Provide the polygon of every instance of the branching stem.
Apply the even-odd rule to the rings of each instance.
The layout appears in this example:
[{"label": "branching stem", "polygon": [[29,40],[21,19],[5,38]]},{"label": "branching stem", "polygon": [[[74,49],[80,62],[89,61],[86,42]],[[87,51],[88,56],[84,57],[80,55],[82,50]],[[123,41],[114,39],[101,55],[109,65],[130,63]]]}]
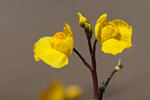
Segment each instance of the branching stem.
[{"label": "branching stem", "polygon": [[87,67],[91,70],[92,70],[92,67],[88,64],[84,58],[79,52],[77,49],[73,48],[74,53],[75,52],[85,65]]},{"label": "branching stem", "polygon": [[96,48],[96,44],[97,40],[95,40],[93,47],[92,49],[91,41],[89,39],[88,41],[89,49],[91,57],[92,64],[92,68],[91,72],[93,81],[94,95],[94,100],[99,100],[99,96],[98,87],[98,81],[97,76],[96,65],[95,52]]}]

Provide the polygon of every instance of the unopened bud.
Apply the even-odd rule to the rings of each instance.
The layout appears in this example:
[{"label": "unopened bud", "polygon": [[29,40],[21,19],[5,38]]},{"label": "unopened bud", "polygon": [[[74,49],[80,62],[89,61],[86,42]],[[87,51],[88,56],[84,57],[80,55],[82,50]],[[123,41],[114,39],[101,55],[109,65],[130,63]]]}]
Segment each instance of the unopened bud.
[{"label": "unopened bud", "polygon": [[99,93],[104,93],[105,91],[105,89],[104,82],[103,82],[99,89]]},{"label": "unopened bud", "polygon": [[82,27],[84,27],[86,22],[87,24],[88,22],[88,21],[79,11],[77,14],[79,18],[79,25]]},{"label": "unopened bud", "polygon": [[90,24],[89,23],[85,23],[84,29],[85,29],[86,36],[90,39],[91,39],[92,35],[92,28]]},{"label": "unopened bud", "polygon": [[119,59],[118,64],[115,68],[116,71],[120,71],[123,66],[121,62],[121,59]]},{"label": "unopened bud", "polygon": [[120,71],[121,67],[120,69],[120,66],[116,66],[115,69],[115,70]]}]

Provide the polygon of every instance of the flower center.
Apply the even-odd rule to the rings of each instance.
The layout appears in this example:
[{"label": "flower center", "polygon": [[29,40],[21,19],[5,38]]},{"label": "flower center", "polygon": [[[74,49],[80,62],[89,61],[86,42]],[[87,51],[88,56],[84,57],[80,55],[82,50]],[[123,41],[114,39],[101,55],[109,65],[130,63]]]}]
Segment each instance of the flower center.
[{"label": "flower center", "polygon": [[53,48],[63,53],[68,56],[70,55],[70,50],[71,52],[70,48],[70,44],[69,46],[67,38],[64,33],[60,32],[56,33],[51,39],[50,42],[51,48]]},{"label": "flower center", "polygon": [[102,30],[101,38],[102,42],[106,41],[106,40],[114,38],[118,40],[120,40],[121,36],[119,32],[119,30],[115,24],[111,22],[108,22],[104,28]]},{"label": "flower center", "polygon": [[65,39],[65,35],[61,32],[59,32],[57,33],[52,37],[59,40],[61,40]]}]

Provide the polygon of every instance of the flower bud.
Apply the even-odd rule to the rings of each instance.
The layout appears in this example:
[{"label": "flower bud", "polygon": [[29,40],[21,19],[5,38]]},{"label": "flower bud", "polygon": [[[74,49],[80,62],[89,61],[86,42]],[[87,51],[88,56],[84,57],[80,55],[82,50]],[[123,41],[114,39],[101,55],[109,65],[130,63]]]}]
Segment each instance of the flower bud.
[{"label": "flower bud", "polygon": [[119,59],[118,64],[115,68],[116,71],[120,71],[123,66],[121,60],[122,59]]},{"label": "flower bud", "polygon": [[115,68],[116,71],[120,71],[123,66],[121,65],[117,66]]},{"label": "flower bud", "polygon": [[120,66],[116,66],[115,69],[116,71],[120,71],[121,67],[120,69]]},{"label": "flower bud", "polygon": [[86,22],[87,24],[88,22],[88,21],[79,11],[77,14],[79,18],[79,25],[84,28]]},{"label": "flower bud", "polygon": [[105,89],[104,82],[103,82],[99,89],[99,93],[104,93],[105,91]]},{"label": "flower bud", "polygon": [[90,24],[89,23],[85,23],[84,29],[85,29],[86,36],[90,39],[91,39],[92,35],[92,28]]}]

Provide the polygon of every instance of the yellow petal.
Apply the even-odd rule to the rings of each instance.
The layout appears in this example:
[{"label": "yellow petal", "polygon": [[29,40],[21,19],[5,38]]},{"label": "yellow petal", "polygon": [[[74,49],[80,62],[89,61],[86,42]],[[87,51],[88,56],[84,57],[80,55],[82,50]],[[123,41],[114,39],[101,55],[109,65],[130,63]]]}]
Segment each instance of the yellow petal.
[{"label": "yellow petal", "polygon": [[106,13],[102,15],[99,17],[99,20],[98,18],[95,26],[95,36],[97,40],[101,43],[101,36],[102,30],[106,23],[107,23],[107,19],[105,18],[107,18],[107,14]]},{"label": "yellow petal", "polygon": [[41,57],[39,58],[49,65],[55,68],[61,68],[68,64],[68,57],[64,54],[54,49],[48,49],[42,52],[37,56]]},{"label": "yellow petal", "polygon": [[44,51],[46,49],[51,47],[50,42],[50,38],[52,37],[48,36],[46,36],[44,37],[39,39],[34,45],[34,49],[33,50],[35,53]]},{"label": "yellow petal", "polygon": [[54,82],[50,87],[41,94],[40,100],[66,100],[64,99],[65,97],[65,93],[64,88],[60,82]]},{"label": "yellow petal", "polygon": [[71,27],[67,24],[65,24],[65,26],[63,30],[65,35],[68,36],[73,37],[72,31]]},{"label": "yellow petal", "polygon": [[127,23],[122,20],[117,19],[112,21],[115,25],[116,23],[117,28],[118,27],[121,37],[121,41],[123,41],[127,43],[127,48],[129,49],[132,45],[131,41],[132,35],[132,27],[127,24]]},{"label": "yellow petal", "polygon": [[40,61],[40,59],[35,53],[34,55],[35,61]]},{"label": "yellow petal", "polygon": [[101,23],[106,22],[104,21],[108,19],[106,19],[107,17],[107,13],[102,14],[97,20],[96,23]]},{"label": "yellow petal", "polygon": [[47,36],[45,37],[44,37],[37,41],[39,42],[35,43],[34,50],[33,50],[35,54],[34,55],[36,61],[39,61],[39,59],[43,60],[44,62],[51,66],[55,68],[60,68],[68,64],[68,57],[63,53],[59,51],[52,48],[51,47],[50,43],[51,37]]},{"label": "yellow petal", "polygon": [[[64,34],[67,34],[65,43],[63,45],[65,46],[66,45],[65,49],[66,47],[66,52],[68,50],[67,56],[68,54],[68,56],[72,53],[74,45],[74,40],[72,31],[71,27],[67,24],[66,23],[63,31],[64,31]],[[64,48],[63,47],[63,49],[64,49]]]},{"label": "yellow petal", "polygon": [[125,42],[114,39],[108,39],[110,40],[105,40],[107,41],[103,42],[102,47],[102,51],[105,53],[107,53],[115,55],[122,52],[126,47],[126,43]]}]

